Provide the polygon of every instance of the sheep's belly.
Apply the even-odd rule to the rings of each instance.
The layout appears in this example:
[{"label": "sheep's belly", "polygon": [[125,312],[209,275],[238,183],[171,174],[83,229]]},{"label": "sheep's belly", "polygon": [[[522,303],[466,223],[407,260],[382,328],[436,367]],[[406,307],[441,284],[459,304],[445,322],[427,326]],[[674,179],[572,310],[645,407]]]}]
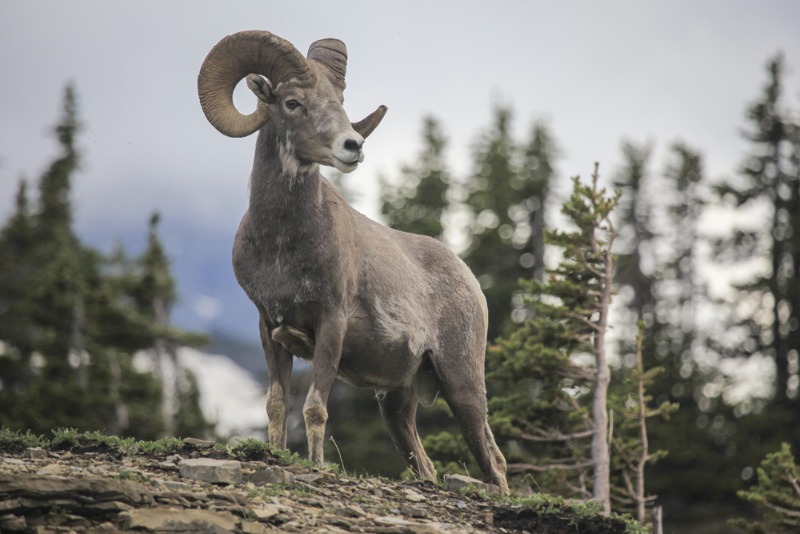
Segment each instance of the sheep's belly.
[{"label": "sheep's belly", "polygon": [[420,364],[423,355],[411,351],[408,343],[382,343],[374,336],[362,335],[354,335],[352,330],[348,329],[338,370],[338,376],[341,380],[358,387],[383,388],[391,389],[409,385]]}]

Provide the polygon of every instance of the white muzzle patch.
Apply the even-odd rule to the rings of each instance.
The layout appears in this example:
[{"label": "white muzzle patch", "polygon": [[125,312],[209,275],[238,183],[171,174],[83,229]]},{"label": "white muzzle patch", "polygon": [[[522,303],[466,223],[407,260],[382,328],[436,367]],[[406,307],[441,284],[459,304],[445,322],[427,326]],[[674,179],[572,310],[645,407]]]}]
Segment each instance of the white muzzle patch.
[{"label": "white muzzle patch", "polygon": [[364,156],[362,148],[364,141],[363,137],[354,131],[349,131],[339,135],[333,143],[332,156],[334,167],[341,172],[347,173],[351,172],[357,168],[358,164],[364,161]]}]

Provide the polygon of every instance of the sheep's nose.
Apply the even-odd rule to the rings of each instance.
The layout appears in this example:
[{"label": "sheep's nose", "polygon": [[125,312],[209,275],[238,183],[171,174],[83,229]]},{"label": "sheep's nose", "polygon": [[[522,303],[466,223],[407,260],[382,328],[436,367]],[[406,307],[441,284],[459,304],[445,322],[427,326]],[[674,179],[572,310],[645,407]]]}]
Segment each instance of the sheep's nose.
[{"label": "sheep's nose", "polygon": [[363,144],[363,140],[361,141],[351,138],[345,140],[344,144],[344,148],[349,151],[354,152],[359,152]]}]

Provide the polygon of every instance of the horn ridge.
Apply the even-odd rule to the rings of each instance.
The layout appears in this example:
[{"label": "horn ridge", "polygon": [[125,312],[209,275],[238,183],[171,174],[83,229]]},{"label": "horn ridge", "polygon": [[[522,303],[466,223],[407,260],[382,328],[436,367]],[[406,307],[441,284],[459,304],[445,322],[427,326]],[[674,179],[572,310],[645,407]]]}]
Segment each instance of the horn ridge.
[{"label": "horn ridge", "polygon": [[233,91],[240,80],[251,74],[261,74],[275,84],[289,78],[308,76],[308,62],[291,43],[268,31],[248,30],[229,35],[220,40],[210,51],[202,64],[198,77],[198,93],[202,109],[210,123],[223,134],[232,137],[243,137],[251,134],[261,128],[269,118],[269,108],[259,100],[256,110],[248,115],[240,114],[233,104]]}]

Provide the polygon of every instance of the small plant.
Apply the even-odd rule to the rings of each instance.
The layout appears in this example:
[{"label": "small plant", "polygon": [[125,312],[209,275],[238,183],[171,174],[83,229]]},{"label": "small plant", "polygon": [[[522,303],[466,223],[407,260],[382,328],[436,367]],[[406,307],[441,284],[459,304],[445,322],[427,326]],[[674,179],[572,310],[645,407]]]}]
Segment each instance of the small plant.
[{"label": "small plant", "polygon": [[[542,516],[552,516],[565,520],[569,518],[572,529],[577,529],[579,522],[588,521],[599,516],[606,515],[602,503],[593,500],[581,501],[565,499],[560,496],[556,496],[540,493],[526,497],[519,497],[501,498],[500,501],[504,501],[516,508],[528,509]],[[651,531],[627,514],[611,513],[607,519],[621,522],[625,527],[625,534],[647,534]],[[569,531],[578,531],[570,529]]]},{"label": "small plant", "polygon": [[484,489],[480,489],[474,484],[470,484],[461,488],[459,491],[460,494],[471,497],[486,501],[498,500],[496,495],[491,495]]},{"label": "small plant", "polygon": [[72,428],[59,428],[52,431],[54,437],[50,444],[53,449],[62,450],[73,450],[106,452],[121,455],[130,454],[134,447],[135,442],[133,438],[121,438],[117,436],[108,435],[98,431],[80,432],[76,429]]},{"label": "small plant", "polygon": [[54,436],[51,442],[51,446],[55,449],[68,449],[77,445],[81,435],[76,428],[58,428],[52,431]]},{"label": "small plant", "polygon": [[30,447],[45,447],[49,445],[49,441],[41,435],[32,434],[29,429],[25,434],[18,431],[14,431],[4,426],[0,428],[0,451],[19,452]]},{"label": "small plant", "polygon": [[272,448],[267,442],[254,438],[248,438],[246,439],[238,439],[236,444],[230,448],[230,454],[235,457],[250,460],[262,460],[276,456]]},{"label": "small plant", "polygon": [[113,475],[116,479],[133,481],[139,483],[146,484],[149,482],[146,476],[139,472],[123,469]]},{"label": "small plant", "polygon": [[178,453],[184,448],[184,444],[182,440],[172,437],[168,437],[155,441],[139,441],[135,443],[135,448],[140,454],[155,455],[166,455]]},{"label": "small plant", "polygon": [[800,474],[789,443],[783,443],[780,450],[769,454],[765,457],[757,471],[758,475],[758,483],[749,490],[742,490],[738,492],[738,497],[754,504],[764,514],[760,520],[753,522],[749,522],[743,519],[738,519],[730,522],[754,533],[783,533],[798,532],[800,526]]}]

